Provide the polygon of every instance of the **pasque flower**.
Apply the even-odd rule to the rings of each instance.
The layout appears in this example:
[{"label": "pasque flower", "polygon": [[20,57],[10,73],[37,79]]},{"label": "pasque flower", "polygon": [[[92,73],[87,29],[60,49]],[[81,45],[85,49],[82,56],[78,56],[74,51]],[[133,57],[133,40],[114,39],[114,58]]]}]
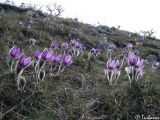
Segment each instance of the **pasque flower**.
[{"label": "pasque flower", "polygon": [[130,84],[134,81],[136,81],[141,77],[143,76],[145,72],[144,71],[144,65],[143,67],[144,60],[140,58],[140,57],[137,53],[131,52],[129,52],[128,55],[127,60],[128,58],[128,61],[129,67],[126,67],[125,70],[128,76],[130,83]]},{"label": "pasque flower", "polygon": [[58,48],[58,44],[54,41],[52,41],[51,46],[53,48]]},{"label": "pasque flower", "polygon": [[80,53],[84,53],[83,52],[84,47],[82,43],[81,43],[77,40],[76,39],[72,39],[70,42],[70,43],[72,46],[71,51],[72,55],[80,56],[79,55]]},{"label": "pasque flower", "polygon": [[88,60],[90,60],[93,55],[93,57],[95,60],[96,58],[100,53],[101,52],[100,49],[92,48],[88,54]]},{"label": "pasque flower", "polygon": [[127,43],[126,47],[128,48],[126,49],[132,50],[133,46],[133,44],[131,43]]},{"label": "pasque flower", "polygon": [[59,63],[63,60],[63,56],[59,54],[60,55],[53,53],[52,56],[51,61],[55,63]]},{"label": "pasque flower", "polygon": [[[19,59],[18,64],[19,65],[21,69],[20,68],[20,72],[18,72],[17,79],[17,86],[19,90],[21,87],[21,90],[24,89],[26,82],[25,78],[21,76],[23,75],[22,74],[25,68],[27,68],[32,62],[32,61],[31,57],[29,57],[25,55],[24,55]],[[16,66],[16,72],[17,74],[17,70],[18,66]]]},{"label": "pasque flower", "polygon": [[18,63],[19,63],[20,67],[24,68],[28,66],[31,62],[32,58],[31,60],[31,57],[28,57],[24,55],[24,56],[21,57]]},{"label": "pasque flower", "polygon": [[42,52],[41,51],[37,49],[34,54],[35,58],[37,59],[41,59],[42,56]]},{"label": "pasque flower", "polygon": [[116,67],[116,60],[109,58],[109,60],[107,62],[106,68],[111,69],[109,70],[114,70]]},{"label": "pasque flower", "polygon": [[82,48],[82,44],[78,41],[77,40],[74,46],[75,48],[80,49]]},{"label": "pasque flower", "polygon": [[16,58],[20,57],[22,53],[20,47],[19,49],[16,45],[14,46],[10,49],[9,54],[12,58]]},{"label": "pasque flower", "polygon": [[10,49],[9,54],[11,57],[10,59],[9,57],[9,61],[13,62],[11,64],[11,72],[13,72],[13,70],[16,70],[17,64],[15,64],[16,60],[20,58],[23,54],[21,51],[21,49],[15,45],[16,46],[14,46]]},{"label": "pasque flower", "polygon": [[129,52],[128,55],[128,62],[130,66],[135,66],[137,64],[138,60],[138,56],[134,54],[136,53],[133,52]]},{"label": "pasque flower", "polygon": [[137,80],[145,74],[144,67],[145,66],[141,66],[137,68],[135,68],[136,74],[135,72],[136,76],[136,80]]},{"label": "pasque flower", "polygon": [[53,53],[53,51],[49,50],[46,48],[45,48],[42,54],[42,59],[45,60],[51,60]]},{"label": "pasque flower", "polygon": [[69,47],[68,43],[66,42],[64,43],[62,43],[61,47],[64,49],[68,49]]},{"label": "pasque flower", "polygon": [[73,47],[76,43],[78,41],[74,39],[73,39],[70,41],[70,42]]},{"label": "pasque flower", "polygon": [[116,47],[117,46],[113,43],[109,43],[108,48],[109,49],[115,49]]},{"label": "pasque flower", "polygon": [[100,54],[100,49],[92,48],[90,51],[90,53],[96,56]]},{"label": "pasque flower", "polygon": [[71,55],[68,55],[64,56],[64,57],[63,61],[65,65],[71,65],[73,63],[72,56]]},{"label": "pasque flower", "polygon": [[122,62],[121,62],[117,59],[108,58],[110,59],[108,60],[106,66],[104,70],[104,74],[105,74],[108,80],[110,85],[112,85],[112,78],[114,74],[117,80],[118,79],[120,75],[121,71]]}]

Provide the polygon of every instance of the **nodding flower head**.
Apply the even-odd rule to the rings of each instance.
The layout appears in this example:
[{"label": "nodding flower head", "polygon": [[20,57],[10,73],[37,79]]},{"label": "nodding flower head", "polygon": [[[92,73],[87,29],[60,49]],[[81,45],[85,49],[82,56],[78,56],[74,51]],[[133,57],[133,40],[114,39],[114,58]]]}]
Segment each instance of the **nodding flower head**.
[{"label": "nodding flower head", "polygon": [[81,49],[83,45],[79,42],[77,41],[75,44],[75,48]]},{"label": "nodding flower head", "polygon": [[136,56],[133,52],[129,52],[128,55],[128,61],[129,65],[134,66],[137,64],[138,60],[139,59],[137,55]]},{"label": "nodding flower head", "polygon": [[34,54],[35,58],[37,59],[41,59],[42,56],[42,52],[41,51],[37,49]]},{"label": "nodding flower head", "polygon": [[72,56],[70,55],[66,55],[63,60],[64,64],[67,65],[71,65],[73,63]]},{"label": "nodding flower head", "polygon": [[101,49],[97,49],[93,48],[90,50],[90,53],[95,55],[99,55],[101,51],[99,50]]},{"label": "nodding flower head", "polygon": [[68,49],[69,47],[68,43],[66,42],[64,43],[62,43],[61,47],[64,49]]},{"label": "nodding flower head", "polygon": [[113,59],[112,61],[111,57],[107,62],[106,68],[111,69],[109,70],[113,70],[116,69],[117,63],[115,62],[117,61]]},{"label": "nodding flower head", "polygon": [[51,46],[53,48],[58,48],[58,44],[54,41],[52,41]]},{"label": "nodding flower head", "polygon": [[131,43],[127,43],[126,47],[129,49],[132,49],[133,48],[133,44]]},{"label": "nodding flower head", "polygon": [[51,60],[51,61],[55,63],[59,63],[63,60],[63,56],[62,55],[54,54],[53,53]]},{"label": "nodding flower head", "polygon": [[22,56],[18,62],[20,66],[20,67],[24,68],[28,66],[29,64],[30,66],[31,61],[31,57],[23,56]]},{"label": "nodding flower head", "polygon": [[78,41],[74,39],[73,39],[70,41],[70,42],[73,47],[76,43]]},{"label": "nodding flower head", "polygon": [[118,70],[121,66],[120,62],[117,58],[116,63],[116,67]]},{"label": "nodding flower head", "polygon": [[144,75],[145,73],[143,66],[140,67],[135,69],[136,71],[136,79],[138,79]]},{"label": "nodding flower head", "polygon": [[16,45],[12,47],[9,52],[9,55],[14,58],[18,58],[22,55],[21,51],[20,47],[19,49]]},{"label": "nodding flower head", "polygon": [[92,53],[96,53],[96,49],[94,48],[93,48],[89,51]]},{"label": "nodding flower head", "polygon": [[115,49],[116,47],[117,46],[113,43],[111,43],[108,45],[108,49]]},{"label": "nodding flower head", "polygon": [[137,68],[141,67],[143,65],[144,61],[142,58],[141,60],[139,56],[138,59],[137,63],[133,66],[135,66]]},{"label": "nodding flower head", "polygon": [[54,51],[49,51],[49,50],[45,48],[42,54],[42,59],[47,60],[51,60],[53,52]]}]

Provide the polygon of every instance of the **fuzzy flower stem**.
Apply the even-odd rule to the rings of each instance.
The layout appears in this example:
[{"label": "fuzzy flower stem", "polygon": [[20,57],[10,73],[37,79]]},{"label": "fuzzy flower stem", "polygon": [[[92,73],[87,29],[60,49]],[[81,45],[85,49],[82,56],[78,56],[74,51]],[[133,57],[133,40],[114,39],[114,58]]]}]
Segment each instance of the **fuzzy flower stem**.
[{"label": "fuzzy flower stem", "polygon": [[[37,84],[40,82],[38,80],[41,80],[40,79],[40,74],[44,67],[46,63],[45,61],[42,66],[38,72],[37,71],[38,76],[37,74],[38,79],[37,79]],[[45,70],[44,71],[45,73]]]},{"label": "fuzzy flower stem", "polygon": [[61,62],[58,69],[57,74],[56,72],[55,76],[58,76],[61,70],[62,66],[62,62]]},{"label": "fuzzy flower stem", "polygon": [[22,74],[24,70],[25,69],[21,69],[21,70],[18,75],[17,78],[17,83],[18,91],[20,89],[19,86],[20,81],[19,81]]},{"label": "fuzzy flower stem", "polygon": [[112,87],[112,82],[113,72],[111,72],[110,80],[110,84]]},{"label": "fuzzy flower stem", "polygon": [[13,72],[13,66],[15,62],[15,59],[13,59],[11,66],[11,72]]},{"label": "fuzzy flower stem", "polygon": [[35,66],[35,71],[37,74],[40,69],[39,66],[40,68],[39,64],[41,59],[37,60],[37,62]]},{"label": "fuzzy flower stem", "polygon": [[63,65],[62,68],[58,74],[56,75],[59,76],[60,74],[61,73],[64,71],[65,67]]}]

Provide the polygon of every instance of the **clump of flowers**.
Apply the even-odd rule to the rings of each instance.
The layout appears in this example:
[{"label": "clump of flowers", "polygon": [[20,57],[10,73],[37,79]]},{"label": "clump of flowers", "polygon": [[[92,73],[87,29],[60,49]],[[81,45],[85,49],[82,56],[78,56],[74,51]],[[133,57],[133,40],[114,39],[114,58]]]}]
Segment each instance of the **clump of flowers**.
[{"label": "clump of flowers", "polygon": [[100,49],[92,48],[88,54],[88,60],[90,60],[93,55],[93,57],[95,60],[97,56],[100,55],[101,51]]},{"label": "clump of flowers", "polygon": [[[51,66],[50,71],[51,74],[52,72],[52,76],[58,76],[63,72],[65,68],[69,66],[73,63],[73,59],[71,54],[68,52],[69,46],[69,44],[67,43],[62,43],[61,48],[60,48],[56,42],[52,42],[51,44],[51,48],[46,48],[42,51],[38,49],[36,49],[34,53],[34,57],[35,57],[33,66],[34,66],[35,75],[37,80],[36,84],[37,86],[40,82],[44,81],[46,73],[46,67],[47,67]],[[17,84],[19,90],[23,90],[26,84],[26,80],[24,76],[22,75],[24,70],[33,63],[32,59],[31,57],[24,54],[19,47],[15,46],[14,46],[10,49],[9,53],[10,59],[12,63],[11,64],[11,72],[15,72],[15,76]],[[57,50],[55,49],[61,49],[59,50],[55,51]]]},{"label": "clump of flowers", "polygon": [[143,76],[145,72],[144,71],[144,64],[143,66],[144,60],[141,58],[139,58],[141,57],[133,52],[129,52],[127,58],[128,63],[129,67],[126,67],[125,70],[129,79],[130,83],[130,84],[134,81],[136,81]]},{"label": "clump of flowers", "polygon": [[85,48],[82,43],[81,43],[77,40],[76,39],[72,39],[70,42],[70,43],[72,47],[71,46],[71,51],[72,55],[80,56],[79,55],[81,52],[83,55],[83,49]]},{"label": "clump of flowers", "polygon": [[109,81],[109,85],[112,85],[113,76],[115,76],[116,79],[118,79],[121,73],[121,69],[122,67],[123,61],[121,61],[117,59],[115,59],[109,58],[106,64],[106,66],[104,70],[104,73],[108,81]]},{"label": "clump of flowers", "polygon": [[23,71],[32,63],[31,57],[29,57],[25,55],[23,54],[25,53],[22,53],[20,48],[16,46],[14,46],[10,49],[9,54],[12,60],[11,68],[11,72],[14,72],[15,70],[15,76],[17,84],[18,90],[20,90],[24,89],[25,85],[26,85],[26,81],[25,77],[22,76]]}]

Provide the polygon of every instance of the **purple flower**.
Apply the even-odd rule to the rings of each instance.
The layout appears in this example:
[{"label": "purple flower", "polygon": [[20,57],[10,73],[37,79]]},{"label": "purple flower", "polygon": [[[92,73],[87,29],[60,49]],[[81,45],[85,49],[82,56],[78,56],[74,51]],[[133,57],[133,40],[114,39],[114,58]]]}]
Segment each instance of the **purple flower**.
[{"label": "purple flower", "polygon": [[75,44],[75,48],[79,48],[77,49],[81,48],[80,49],[82,48],[82,44],[81,43],[77,41]]},{"label": "purple flower", "polygon": [[61,43],[63,44],[61,45],[63,49],[68,49],[68,43],[66,41],[65,43]]},{"label": "purple flower", "polygon": [[73,63],[72,56],[70,55],[66,55],[63,60],[64,64],[67,65],[71,65]]},{"label": "purple flower", "polygon": [[21,67],[23,68],[27,66],[31,63],[31,57],[23,56],[22,56],[18,62]]},{"label": "purple flower", "polygon": [[58,55],[54,53],[53,52],[51,60],[52,62],[56,62],[56,58]]},{"label": "purple flower", "polygon": [[112,61],[111,57],[107,62],[106,68],[107,68],[111,70],[117,69],[116,68],[116,60],[113,59]]},{"label": "purple flower", "polygon": [[52,41],[51,46],[53,48],[58,48],[58,44],[54,41]]},{"label": "purple flower", "polygon": [[136,56],[133,52],[129,52],[128,55],[128,61],[129,65],[134,66],[137,64],[138,60],[138,56]]},{"label": "purple flower", "polygon": [[59,63],[62,61],[63,57],[62,55],[53,54],[51,60],[52,62]]},{"label": "purple flower", "polygon": [[139,56],[138,59],[137,63],[133,66],[135,66],[137,68],[141,67],[143,64],[144,60],[142,58],[141,60]]},{"label": "purple flower", "polygon": [[93,48],[89,51],[92,53],[96,53],[96,49],[94,48]]},{"label": "purple flower", "polygon": [[19,58],[22,54],[20,48],[19,49],[16,45],[12,47],[9,52],[10,56],[14,58]]},{"label": "purple flower", "polygon": [[128,49],[132,49],[133,48],[133,44],[131,43],[129,43],[126,45]]},{"label": "purple flower", "polygon": [[90,51],[90,53],[96,55],[96,56],[100,54],[101,50],[100,52],[100,49],[98,49],[92,48]]},{"label": "purple flower", "polygon": [[108,45],[108,49],[115,49],[116,47],[117,46],[113,43],[111,43]]},{"label": "purple flower", "polygon": [[53,52],[54,51],[49,51],[49,50],[45,48],[42,54],[42,58],[45,60],[51,60]]},{"label": "purple flower", "polygon": [[135,69],[136,71],[136,78],[138,81],[139,77],[142,77],[145,73],[143,67],[143,66],[140,67]]},{"label": "purple flower", "polygon": [[48,51],[48,50],[49,49],[45,48],[42,53],[42,57],[44,60],[46,55]]},{"label": "purple flower", "polygon": [[42,56],[42,52],[41,51],[37,49],[34,54],[35,58],[37,59],[41,59]]},{"label": "purple flower", "polygon": [[63,58],[63,56],[61,55],[57,55],[56,60],[56,62],[61,62]]},{"label": "purple flower", "polygon": [[73,39],[70,41],[70,42],[73,47],[76,43],[78,41],[74,39]]}]

